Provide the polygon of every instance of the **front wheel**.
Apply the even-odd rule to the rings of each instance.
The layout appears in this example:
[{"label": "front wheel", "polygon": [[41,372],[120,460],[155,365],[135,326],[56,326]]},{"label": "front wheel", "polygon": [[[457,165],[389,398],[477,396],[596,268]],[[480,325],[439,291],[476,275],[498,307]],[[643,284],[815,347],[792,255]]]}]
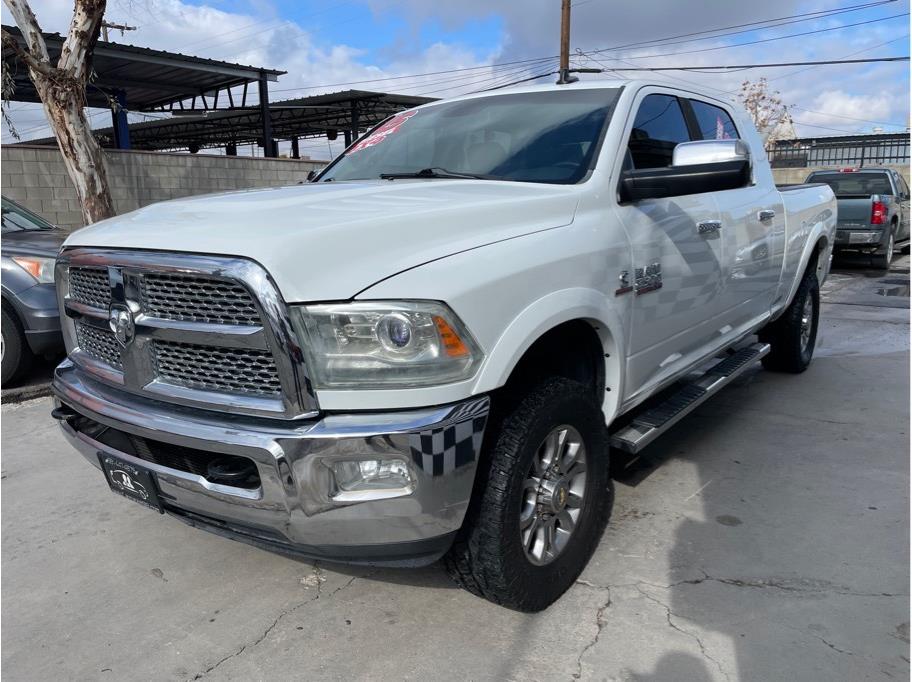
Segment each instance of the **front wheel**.
[{"label": "front wheel", "polygon": [[29,369],[32,359],[32,354],[27,344],[21,325],[16,317],[7,310],[4,304],[0,321],[0,334],[3,338],[0,342],[0,364],[3,368],[0,372],[0,383],[5,385],[18,379]]},{"label": "front wheel", "polygon": [[450,575],[460,586],[495,603],[525,612],[539,612],[557,599],[574,583],[594,551],[609,517],[614,495],[609,473],[607,432],[602,411],[587,386],[562,378],[550,378],[524,394],[493,425],[487,440],[492,446],[482,464],[474,498],[460,536],[444,560]]},{"label": "front wheel", "polygon": [[768,370],[798,373],[805,371],[810,363],[815,349],[819,318],[819,284],[813,267],[809,267],[802,280],[792,302],[780,318],[763,329],[759,335],[760,340],[771,345],[770,353],[763,358],[762,364]]}]

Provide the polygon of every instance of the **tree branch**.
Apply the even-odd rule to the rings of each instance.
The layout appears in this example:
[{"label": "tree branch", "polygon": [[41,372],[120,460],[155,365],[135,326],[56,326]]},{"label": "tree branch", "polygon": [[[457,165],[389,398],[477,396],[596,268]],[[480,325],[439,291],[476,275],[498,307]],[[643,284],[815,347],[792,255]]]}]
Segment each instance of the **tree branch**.
[{"label": "tree branch", "polygon": [[21,32],[29,51],[38,62],[44,62],[50,65],[50,59],[45,41],[42,32],[35,16],[27,2],[22,0],[4,0],[4,3],[8,8]]},{"label": "tree branch", "polygon": [[48,78],[55,78],[55,69],[47,62],[40,61],[30,52],[21,46],[15,36],[2,29],[2,45],[11,49],[15,52],[17,57],[30,69]]}]

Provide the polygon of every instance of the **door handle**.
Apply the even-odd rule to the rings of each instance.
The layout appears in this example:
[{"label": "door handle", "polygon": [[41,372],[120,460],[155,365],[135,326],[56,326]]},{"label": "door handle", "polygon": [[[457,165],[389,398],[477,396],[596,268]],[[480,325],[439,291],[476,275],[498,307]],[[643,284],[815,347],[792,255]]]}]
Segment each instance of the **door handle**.
[{"label": "door handle", "polygon": [[757,217],[760,222],[771,220],[775,218],[776,212],[770,209],[766,209],[758,211]]},{"label": "door handle", "polygon": [[722,228],[722,222],[719,220],[705,220],[697,223],[698,234],[702,235],[717,232]]}]

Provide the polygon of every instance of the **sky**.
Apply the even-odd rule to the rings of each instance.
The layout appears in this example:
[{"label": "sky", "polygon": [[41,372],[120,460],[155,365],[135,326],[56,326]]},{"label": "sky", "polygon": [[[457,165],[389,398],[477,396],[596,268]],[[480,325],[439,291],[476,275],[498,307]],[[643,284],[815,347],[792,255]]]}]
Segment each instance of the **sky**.
[{"label": "sky", "polygon": [[[106,20],[138,27],[122,37],[113,31],[111,40],[288,71],[269,89],[272,100],[354,88],[442,97],[457,95],[547,73],[556,67],[559,38],[560,0],[461,0],[450,2],[424,0],[109,0]],[[764,2],[651,0],[623,3],[612,0],[574,0],[571,25],[571,51],[574,65],[617,71],[581,76],[586,79],[646,75],[662,82],[696,84],[721,97],[734,98],[743,80],[766,77],[785,103],[794,106],[791,112],[799,136],[906,130],[910,119],[909,62],[755,69],[724,73],[699,71],[640,74],[618,69],[663,66],[709,66],[909,55],[909,0],[768,0]],[[7,110],[23,140],[49,135],[42,111],[35,105],[12,103]],[[66,31],[72,10],[72,0],[30,0],[44,31]],[[302,141],[302,151],[320,159],[341,151],[342,141]],[[107,111],[91,110],[92,126],[110,126]],[[15,141],[4,124],[3,142]],[[3,24],[12,23],[4,6]],[[149,118],[137,113],[130,120]]]}]

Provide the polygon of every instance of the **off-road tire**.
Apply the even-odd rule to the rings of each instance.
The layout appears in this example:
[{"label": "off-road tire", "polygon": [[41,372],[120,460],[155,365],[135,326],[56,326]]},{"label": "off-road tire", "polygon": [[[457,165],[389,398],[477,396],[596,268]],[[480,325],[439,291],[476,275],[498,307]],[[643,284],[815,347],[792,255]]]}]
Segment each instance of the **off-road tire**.
[{"label": "off-road tire", "polygon": [[[562,378],[548,378],[513,399],[501,397],[507,407],[493,413],[485,439],[485,451],[479,465],[474,494],[462,529],[444,562],[449,573],[458,585],[474,594],[506,607],[526,612],[537,612],[549,606],[571,586],[582,571],[596,548],[609,517],[613,501],[613,487],[609,474],[608,437],[603,414],[590,389],[580,383]],[[536,566],[527,558],[520,537],[520,508],[523,485],[538,447],[551,430],[565,424],[574,427],[582,437],[587,453],[586,485],[581,515],[567,546],[551,563]]]},{"label": "off-road tire", "polygon": [[[809,267],[800,284],[793,300],[782,316],[762,330],[759,335],[760,340],[771,345],[770,353],[763,358],[762,363],[767,370],[795,373],[800,373],[806,370],[812,360],[818,327],[820,306],[818,281],[813,267]],[[809,342],[805,343],[802,338],[802,321],[807,300],[811,301],[812,311]]]},{"label": "off-road tire", "polygon": [[0,381],[4,386],[20,378],[30,368],[33,357],[32,353],[27,344],[22,327],[15,315],[8,311],[4,303],[0,318],[0,332],[2,336],[3,347],[2,356],[2,368],[0,368]]}]

